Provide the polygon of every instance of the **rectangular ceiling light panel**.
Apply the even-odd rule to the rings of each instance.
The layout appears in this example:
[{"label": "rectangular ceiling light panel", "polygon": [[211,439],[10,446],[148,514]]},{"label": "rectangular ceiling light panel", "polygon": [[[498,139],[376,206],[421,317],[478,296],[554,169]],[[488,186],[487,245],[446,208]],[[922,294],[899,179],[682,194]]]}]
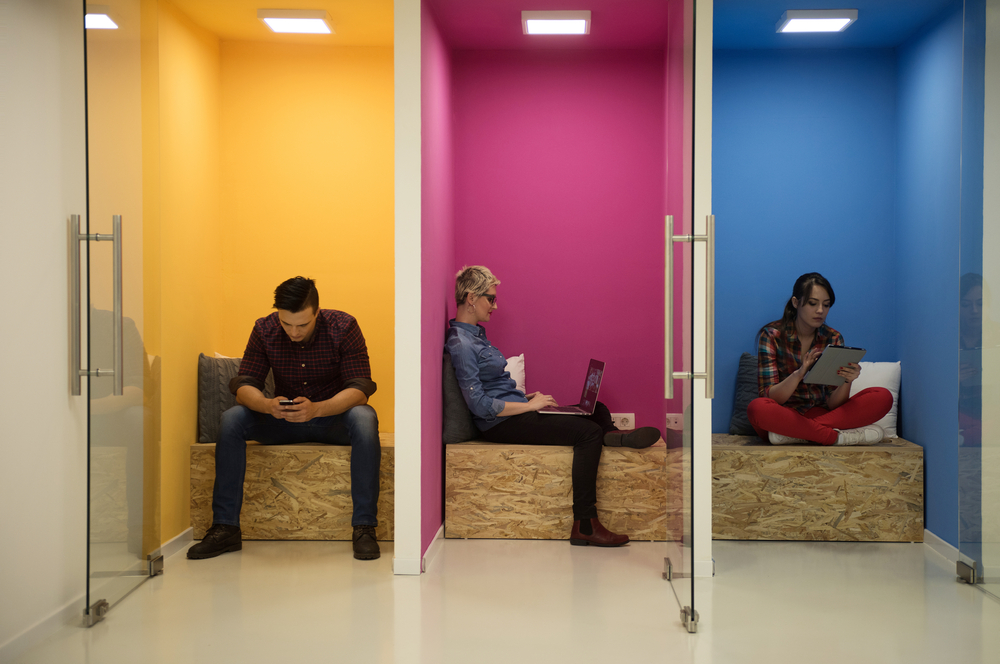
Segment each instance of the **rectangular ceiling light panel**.
[{"label": "rectangular ceiling light panel", "polygon": [[109,7],[104,5],[96,5],[86,4],[85,29],[118,29],[118,26],[111,17],[109,11]]},{"label": "rectangular ceiling light panel", "polygon": [[265,23],[274,33],[320,34],[332,34],[333,30],[329,15],[326,10],[267,9],[259,9],[257,13],[258,19]]},{"label": "rectangular ceiling light panel", "polygon": [[857,20],[858,13],[857,9],[843,9],[839,10],[787,10],[776,25],[776,31],[780,33],[805,32],[842,32],[850,25]]},{"label": "rectangular ceiling light panel", "polygon": [[591,11],[577,10],[570,11],[522,11],[522,23],[523,33],[532,35],[541,34],[590,34]]}]

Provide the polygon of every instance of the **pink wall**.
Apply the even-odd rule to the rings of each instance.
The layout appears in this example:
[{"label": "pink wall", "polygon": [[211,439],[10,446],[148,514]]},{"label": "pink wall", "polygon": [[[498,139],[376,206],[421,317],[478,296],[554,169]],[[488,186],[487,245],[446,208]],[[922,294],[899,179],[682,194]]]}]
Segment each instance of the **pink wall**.
[{"label": "pink wall", "polygon": [[441,372],[444,334],[448,313],[448,295],[453,289],[454,237],[452,203],[451,82],[449,53],[426,3],[422,8],[421,24],[422,36],[421,90],[422,100],[422,241],[421,382],[422,386],[421,441],[422,452],[421,469],[421,553],[425,553],[443,522],[443,468]]},{"label": "pink wall", "polygon": [[666,75],[664,50],[650,50],[534,51],[453,51],[452,60],[454,118],[454,270],[465,264],[486,264],[501,278],[497,310],[487,328],[491,340],[508,355],[526,353],[527,389],[552,393],[560,403],[576,403],[588,360],[592,357],[608,362],[601,398],[615,412],[636,412],[638,425],[663,426],[663,248],[664,244]]}]

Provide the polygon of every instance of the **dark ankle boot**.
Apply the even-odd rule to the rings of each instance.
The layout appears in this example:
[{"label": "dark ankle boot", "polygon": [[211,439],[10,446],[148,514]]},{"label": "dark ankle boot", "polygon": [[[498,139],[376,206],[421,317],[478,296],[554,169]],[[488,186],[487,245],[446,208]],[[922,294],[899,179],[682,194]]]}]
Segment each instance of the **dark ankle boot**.
[{"label": "dark ankle boot", "polygon": [[606,432],[604,436],[604,446],[627,447],[637,449],[648,448],[659,440],[661,436],[659,430],[654,427],[642,427],[631,432],[619,431],[614,431]]},{"label": "dark ankle boot", "polygon": [[591,545],[607,547],[614,547],[623,545],[629,542],[629,537],[626,535],[614,533],[608,530],[601,524],[597,518],[588,519],[583,521],[584,525],[588,520],[592,534],[584,534],[581,530],[581,520],[574,521],[570,539],[571,544],[577,546],[584,546]]}]

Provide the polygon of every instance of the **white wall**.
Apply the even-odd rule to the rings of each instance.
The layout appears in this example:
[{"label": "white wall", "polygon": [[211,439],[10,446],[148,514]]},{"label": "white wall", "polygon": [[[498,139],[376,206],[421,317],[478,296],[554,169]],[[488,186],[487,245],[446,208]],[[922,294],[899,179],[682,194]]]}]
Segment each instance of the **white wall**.
[{"label": "white wall", "polygon": [[421,341],[418,333],[421,316],[421,124],[420,69],[421,55],[420,0],[394,0],[395,168],[395,384],[395,493],[394,574],[419,575],[421,571],[421,362]]},{"label": "white wall", "polygon": [[983,270],[984,292],[988,289],[992,297],[984,294],[983,331],[982,452],[982,507],[983,563],[988,577],[1000,573],[1000,264],[995,259],[1000,253],[1000,188],[996,187],[1000,179],[1000,0],[987,0],[984,144]]},{"label": "white wall", "polygon": [[[693,217],[696,235],[707,233],[706,217],[712,214],[712,163],[712,88],[713,0],[697,0],[695,35],[695,77],[694,196]],[[704,381],[698,380],[693,383],[692,406],[694,422],[693,461],[692,479],[693,485],[694,575],[708,578],[715,573],[712,558],[712,494],[711,457],[712,401],[705,398]],[[693,334],[695,372],[707,366],[705,291],[707,287],[703,267],[706,256],[704,242],[695,247],[693,308],[695,321]]]},{"label": "white wall", "polygon": [[81,616],[85,583],[86,527],[86,397],[70,397],[68,382],[68,215],[85,213],[85,149],[82,3],[77,0],[0,0],[0,187],[0,282],[4,289],[5,314],[0,350],[3,379],[0,383],[0,504],[0,625],[0,660],[7,661],[46,629],[70,616]]}]

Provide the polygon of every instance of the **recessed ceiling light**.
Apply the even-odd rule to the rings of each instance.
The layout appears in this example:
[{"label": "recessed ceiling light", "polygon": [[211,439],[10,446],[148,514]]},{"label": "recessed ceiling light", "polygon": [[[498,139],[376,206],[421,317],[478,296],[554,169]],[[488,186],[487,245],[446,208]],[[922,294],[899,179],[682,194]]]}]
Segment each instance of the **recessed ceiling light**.
[{"label": "recessed ceiling light", "polygon": [[522,23],[523,33],[532,35],[541,34],[590,34],[591,11],[580,11],[522,11]]},{"label": "recessed ceiling light", "polygon": [[109,12],[109,7],[104,5],[96,5],[86,4],[85,29],[118,29],[118,26],[112,19]]},{"label": "recessed ceiling light", "polygon": [[324,34],[330,34],[334,32],[327,10],[268,9],[259,9],[257,13],[258,19],[265,23],[274,33]]},{"label": "recessed ceiling light", "polygon": [[841,32],[858,19],[858,9],[841,9],[839,10],[787,10],[776,25],[776,31],[780,33],[805,32]]}]

